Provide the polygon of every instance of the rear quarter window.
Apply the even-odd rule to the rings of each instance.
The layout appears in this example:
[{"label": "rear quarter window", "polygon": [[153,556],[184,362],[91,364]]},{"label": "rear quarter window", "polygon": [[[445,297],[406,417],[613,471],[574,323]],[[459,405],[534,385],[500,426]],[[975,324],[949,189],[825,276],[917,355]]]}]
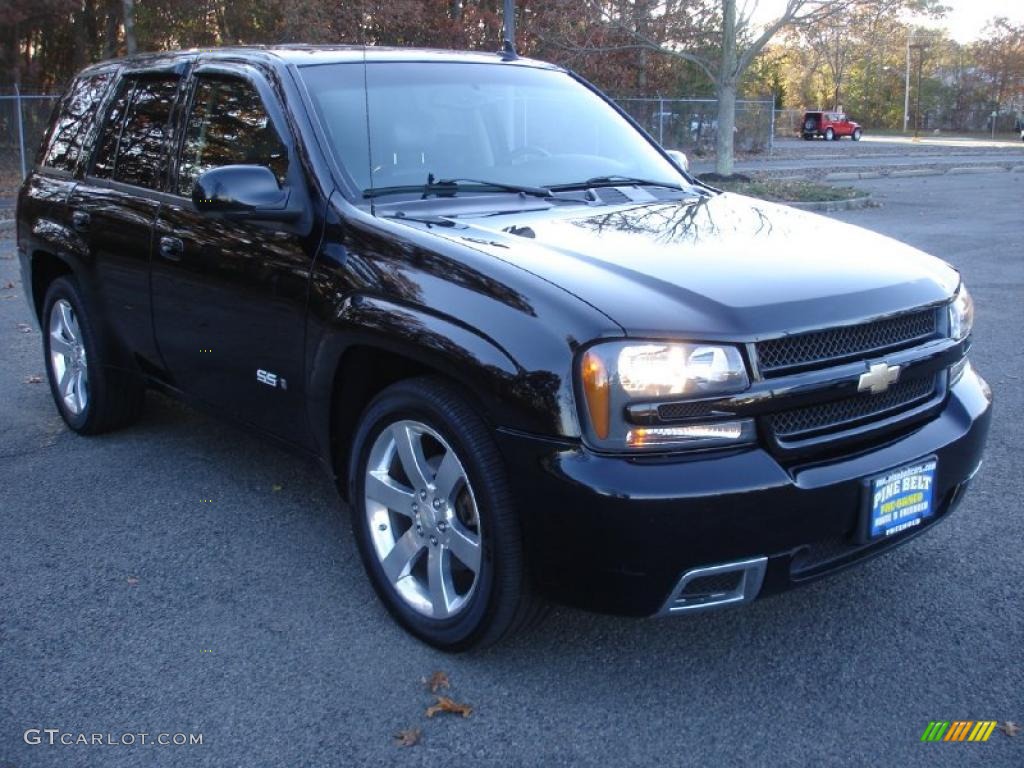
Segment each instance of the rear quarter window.
[{"label": "rear quarter window", "polygon": [[40,163],[45,167],[74,173],[79,161],[88,150],[86,143],[94,120],[114,73],[107,72],[79,78],[74,82],[62,101],[41,152]]}]

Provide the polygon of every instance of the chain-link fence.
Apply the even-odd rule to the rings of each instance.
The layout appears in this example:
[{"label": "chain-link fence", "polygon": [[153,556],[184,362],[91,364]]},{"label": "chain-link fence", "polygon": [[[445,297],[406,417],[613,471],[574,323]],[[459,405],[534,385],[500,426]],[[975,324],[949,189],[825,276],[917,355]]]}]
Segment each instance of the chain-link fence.
[{"label": "chain-link fence", "polygon": [[[718,129],[718,101],[713,99],[618,98],[617,103],[645,128],[665,148],[701,153],[713,151]],[[770,100],[738,100],[736,106],[734,146],[738,152],[763,152],[772,150],[774,136],[774,103]]]},{"label": "chain-link fence", "polygon": [[55,95],[23,94],[16,91],[12,93],[0,93],[0,196],[13,195],[25,174],[32,164],[44,133],[49,123],[53,107],[60,97]]},{"label": "chain-link fence", "polygon": [[775,126],[775,137],[790,138],[801,136],[801,128],[804,110],[792,108],[781,109],[776,111]]}]

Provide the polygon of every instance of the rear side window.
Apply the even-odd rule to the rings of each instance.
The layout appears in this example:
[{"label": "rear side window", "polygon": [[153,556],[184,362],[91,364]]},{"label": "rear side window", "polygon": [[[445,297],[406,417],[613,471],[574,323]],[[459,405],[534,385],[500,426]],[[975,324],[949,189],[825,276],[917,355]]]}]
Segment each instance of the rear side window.
[{"label": "rear side window", "polygon": [[133,84],[129,81],[122,81],[119,86],[117,94],[109,110],[100,135],[92,175],[101,178],[112,178],[117,148],[123,125],[125,113],[132,94]]},{"label": "rear side window", "polygon": [[142,187],[159,189],[167,166],[166,161],[171,129],[170,118],[180,79],[176,77],[143,77],[125,85],[115,100],[105,125],[92,175]]},{"label": "rear side window", "polygon": [[53,125],[41,159],[42,166],[73,173],[80,158],[85,150],[85,143],[95,115],[99,107],[113,74],[108,72],[77,79],[62,102],[56,119]]},{"label": "rear side window", "polygon": [[176,188],[177,193],[186,197],[191,195],[195,181],[202,172],[215,167],[238,164],[250,164],[268,166],[282,184],[287,174],[288,162],[287,151],[270,118],[256,88],[248,81],[237,77],[199,77],[186,126]]}]

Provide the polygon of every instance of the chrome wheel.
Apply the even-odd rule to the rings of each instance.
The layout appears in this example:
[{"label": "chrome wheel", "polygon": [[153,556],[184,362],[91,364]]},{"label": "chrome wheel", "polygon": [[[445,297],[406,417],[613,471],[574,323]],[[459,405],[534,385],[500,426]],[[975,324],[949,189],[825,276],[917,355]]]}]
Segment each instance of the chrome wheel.
[{"label": "chrome wheel", "polygon": [[467,606],[479,579],[482,563],[482,545],[480,521],[476,500],[465,470],[454,450],[435,430],[418,421],[404,420],[390,425],[379,434],[371,447],[365,474],[365,513],[374,551],[387,579],[404,602],[420,614],[436,619],[446,619],[456,616]]},{"label": "chrome wheel", "polygon": [[89,394],[88,364],[81,330],[73,308],[66,299],[60,299],[54,303],[50,313],[48,331],[49,335],[50,363],[59,396],[66,410],[73,415],[80,415],[88,405]]}]

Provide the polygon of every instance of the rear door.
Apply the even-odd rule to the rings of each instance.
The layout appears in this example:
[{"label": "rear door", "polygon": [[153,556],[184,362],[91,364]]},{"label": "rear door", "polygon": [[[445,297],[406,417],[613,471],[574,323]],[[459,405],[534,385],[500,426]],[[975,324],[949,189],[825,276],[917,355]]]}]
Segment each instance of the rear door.
[{"label": "rear door", "polygon": [[[79,76],[61,100],[40,150],[35,167],[21,190],[18,203],[18,216],[22,223],[19,232],[24,253],[60,248],[70,255],[81,251],[75,245],[64,240],[64,233],[71,232],[71,240],[75,238],[71,214],[66,203],[76,184],[75,178],[84,157],[88,155],[89,144],[99,112],[117,72],[108,69]],[[24,285],[29,301],[34,302],[27,260],[23,264],[26,277]]]},{"label": "rear door", "polygon": [[[154,326],[161,355],[178,388],[220,411],[299,444],[310,444],[304,405],[304,338],[307,285],[320,234],[304,178],[280,103],[263,74],[250,66],[217,64],[197,67],[190,85],[179,151],[171,182],[172,199],[161,207],[156,225],[152,288]],[[214,167],[253,163],[271,168],[282,186],[290,186],[293,198],[303,201],[306,212],[302,220],[292,223],[229,220],[198,212],[190,199],[198,175]]]},{"label": "rear door", "polygon": [[153,227],[163,194],[173,129],[172,115],[183,79],[179,71],[138,72],[122,78],[108,108],[83,180],[74,188],[69,200],[73,228],[88,242],[95,278],[94,295],[101,304],[100,313],[125,348],[154,364],[158,363],[152,329],[149,289],[149,267]]}]

